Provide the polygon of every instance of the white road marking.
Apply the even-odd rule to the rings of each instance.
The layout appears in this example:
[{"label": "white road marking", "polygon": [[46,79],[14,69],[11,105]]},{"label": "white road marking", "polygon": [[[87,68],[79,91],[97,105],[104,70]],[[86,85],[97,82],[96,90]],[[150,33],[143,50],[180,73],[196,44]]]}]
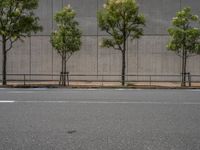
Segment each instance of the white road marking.
[{"label": "white road marking", "polygon": [[44,88],[42,89],[34,89],[22,90],[10,91],[4,90],[0,90],[0,93],[4,92],[2,93],[13,94],[32,94],[40,92],[56,93],[63,93],[70,92],[85,91],[83,92],[87,91],[90,92],[88,91],[93,91],[108,92],[109,90],[114,91],[134,91],[132,92],[136,91],[140,91],[144,89],[105,89],[107,90],[103,89],[79,89],[61,90],[62,91],[57,90],[59,91],[55,90],[57,91],[52,90],[48,90]]},{"label": "white road marking", "polygon": [[[134,91],[132,92],[137,91],[150,91],[153,89],[125,89],[121,88],[115,89],[94,89],[96,88],[92,89],[60,89],[62,90],[57,89],[53,90],[55,89],[42,88],[38,88],[22,89],[14,89],[14,91],[10,90],[8,90],[5,88],[0,88],[0,92],[14,94],[26,94],[38,92],[52,92],[50,93],[55,92],[64,93],[70,91],[104,91],[106,92],[111,90],[112,91]],[[200,92],[200,89],[176,89],[179,91],[196,92]],[[157,89],[155,90],[159,90],[163,91],[163,89]],[[173,91],[175,90],[171,90],[170,89],[168,90]]]},{"label": "white road marking", "polygon": [[200,92],[200,89],[196,89],[192,90],[188,90],[188,91],[195,92]]},{"label": "white road marking", "polygon": [[112,90],[119,91],[139,91],[144,89],[129,89],[123,88],[125,89],[121,88],[123,89],[114,89]]},{"label": "white road marking", "polygon": [[15,101],[5,100],[0,100],[0,103],[15,103]]},{"label": "white road marking", "polygon": [[15,94],[29,94],[35,92],[33,91],[7,91],[4,93]]},{"label": "white road marking", "polygon": [[139,101],[141,102],[137,101],[121,101],[123,102],[115,101],[23,101],[7,100],[0,100],[0,103],[36,103],[34,104],[39,103],[50,103],[54,104],[58,103],[71,104],[144,104],[161,105],[200,105],[200,102],[155,102]]},{"label": "white road marking", "polygon": [[30,90],[39,91],[48,90],[48,88],[34,88]]}]

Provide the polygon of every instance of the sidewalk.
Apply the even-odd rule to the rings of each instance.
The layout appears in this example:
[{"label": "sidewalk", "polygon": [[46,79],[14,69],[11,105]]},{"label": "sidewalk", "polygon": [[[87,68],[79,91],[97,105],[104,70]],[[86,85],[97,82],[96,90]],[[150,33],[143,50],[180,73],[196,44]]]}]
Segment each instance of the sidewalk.
[{"label": "sidewalk", "polygon": [[[178,88],[184,88],[182,87],[180,86],[180,82],[129,82],[125,84],[127,85],[123,87],[120,82],[99,82],[81,81],[76,81],[70,82],[69,87],[70,88],[143,88],[162,89],[162,88],[166,89],[170,88],[174,89]],[[10,87],[23,88],[23,87],[27,88],[31,87],[35,88],[38,87],[57,88],[62,87],[60,86],[59,86],[58,82],[54,81],[49,81],[47,82],[25,82],[27,83],[21,82],[8,82],[6,87]],[[191,88],[200,89],[200,83],[192,83],[192,86],[190,87],[183,87],[186,88]],[[0,87],[5,87],[1,85],[0,85]],[[68,87],[67,85],[66,87]]]}]

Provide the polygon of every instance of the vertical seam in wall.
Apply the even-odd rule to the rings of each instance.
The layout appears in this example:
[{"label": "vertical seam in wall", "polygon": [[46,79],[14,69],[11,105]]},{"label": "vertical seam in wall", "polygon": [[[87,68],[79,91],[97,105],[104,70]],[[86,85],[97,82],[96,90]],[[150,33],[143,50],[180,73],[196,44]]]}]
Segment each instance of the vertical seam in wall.
[{"label": "vertical seam in wall", "polygon": [[[99,74],[99,57],[98,59],[99,55],[99,37],[98,24],[97,16],[96,16],[97,28],[97,77]],[[97,1],[97,10],[96,14],[97,14],[97,13],[99,9],[99,5],[98,0]]]},{"label": "vertical seam in wall", "polygon": [[136,60],[137,66],[136,64],[136,69],[137,73],[136,71],[137,77],[137,81],[138,79],[138,73],[139,67],[138,69],[139,65],[139,62],[138,64],[139,60],[138,61],[139,57],[138,54],[139,56],[139,51],[138,53],[139,49],[139,39],[137,39],[136,46],[136,50],[137,48],[136,53],[137,57],[136,55]]},{"label": "vertical seam in wall", "polygon": [[[53,25],[53,16],[54,12],[53,5],[54,5],[53,0],[51,0],[52,10],[52,32],[54,28],[53,27],[54,23]],[[54,70],[53,66],[54,62],[53,55],[53,47],[51,45],[52,53],[52,62],[51,60],[52,64],[52,81],[53,79],[53,68]]]},{"label": "vertical seam in wall", "polygon": [[[182,69],[182,59],[180,59],[180,72]],[[182,8],[182,0],[180,0],[180,11]]]}]

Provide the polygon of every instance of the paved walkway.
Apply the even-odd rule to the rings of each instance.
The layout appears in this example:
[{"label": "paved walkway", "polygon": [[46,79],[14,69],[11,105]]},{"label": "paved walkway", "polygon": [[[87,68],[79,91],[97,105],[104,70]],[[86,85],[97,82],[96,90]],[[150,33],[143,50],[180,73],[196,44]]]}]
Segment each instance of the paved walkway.
[{"label": "paved walkway", "polygon": [[[127,85],[126,87],[146,87],[150,88],[148,87],[167,88],[177,88],[181,86],[180,83],[181,82],[129,82],[125,84]],[[74,82],[70,82],[70,87],[121,87],[121,83],[119,82],[99,82],[81,81],[72,81]],[[60,84],[56,81],[52,81],[42,82],[38,81],[36,82],[8,82],[8,85],[15,86],[24,86],[22,85],[30,86],[28,85],[35,86],[49,86],[49,87],[53,86],[57,86]],[[200,83],[192,83],[192,87],[195,88],[200,88]],[[188,87],[188,84],[187,85]]]}]

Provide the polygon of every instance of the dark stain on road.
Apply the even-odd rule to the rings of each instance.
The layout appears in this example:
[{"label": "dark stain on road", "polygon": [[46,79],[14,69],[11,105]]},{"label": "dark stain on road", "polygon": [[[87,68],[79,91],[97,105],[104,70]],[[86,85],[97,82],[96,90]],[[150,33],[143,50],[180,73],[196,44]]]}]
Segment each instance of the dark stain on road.
[{"label": "dark stain on road", "polygon": [[77,132],[76,130],[70,130],[66,132],[69,134],[73,134]]}]

